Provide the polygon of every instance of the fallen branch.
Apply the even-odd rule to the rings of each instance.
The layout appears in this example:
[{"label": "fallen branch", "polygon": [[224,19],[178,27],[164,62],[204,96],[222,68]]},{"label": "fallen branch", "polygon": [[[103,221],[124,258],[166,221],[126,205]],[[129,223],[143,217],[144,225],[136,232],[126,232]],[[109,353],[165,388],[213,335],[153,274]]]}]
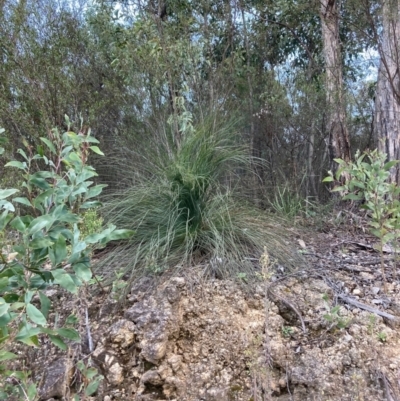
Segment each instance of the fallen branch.
[{"label": "fallen branch", "polygon": [[342,294],[336,294],[338,298],[342,299],[343,301],[360,309],[362,309],[380,316],[396,322],[400,322],[400,318],[394,315],[384,312],[355,300],[355,299],[348,297]]}]

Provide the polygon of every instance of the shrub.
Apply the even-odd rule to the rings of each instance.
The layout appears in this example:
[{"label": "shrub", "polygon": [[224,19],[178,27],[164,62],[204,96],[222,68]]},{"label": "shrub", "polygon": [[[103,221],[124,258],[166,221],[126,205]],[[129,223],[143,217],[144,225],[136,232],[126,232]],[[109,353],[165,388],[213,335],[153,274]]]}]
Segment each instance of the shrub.
[{"label": "shrub", "polygon": [[[110,241],[129,237],[133,232],[126,230],[117,230],[111,225],[104,230],[87,235],[79,230],[83,211],[101,205],[96,199],[102,190],[103,185],[94,185],[91,179],[97,175],[94,169],[87,164],[90,151],[102,155],[96,144],[97,140],[88,134],[84,135],[69,131],[62,134],[54,128],[47,138],[41,138],[44,147],[38,147],[38,153],[34,155],[30,146],[18,151],[24,161],[11,161],[5,165],[20,170],[23,178],[22,195],[8,200],[19,191],[15,189],[0,189],[0,238],[4,238],[4,231],[10,229],[19,232],[19,239],[13,247],[3,243],[0,247],[0,361],[7,361],[17,357],[12,351],[15,341],[31,346],[39,346],[39,335],[46,335],[51,342],[63,350],[67,349],[66,339],[72,341],[79,341],[79,334],[71,327],[52,327],[49,317],[51,302],[45,293],[45,289],[57,285],[74,294],[78,294],[78,288],[90,280],[92,276],[90,256],[92,248],[99,244],[103,245]],[[0,385],[0,398],[20,392],[22,398],[32,400],[36,397],[36,385],[29,381],[27,372],[17,372],[8,370],[5,365],[0,365],[0,373],[4,377],[14,377],[19,386],[7,386],[4,380]],[[22,204],[28,212],[22,215],[15,215],[15,204]],[[91,384],[90,391],[96,391],[96,385]]]},{"label": "shrub", "polygon": [[396,246],[397,240],[400,236],[400,188],[394,183],[390,183],[390,169],[394,167],[399,161],[394,161],[386,162],[387,154],[374,150],[362,154],[358,151],[355,156],[355,162],[346,162],[340,159],[334,159],[340,165],[334,177],[331,171],[328,176],[322,181],[326,182],[341,181],[342,177],[346,177],[345,182],[337,185],[332,190],[340,193],[343,200],[359,201],[361,209],[367,210],[370,218],[368,221],[371,233],[379,239],[379,249],[381,256],[381,269],[383,278],[386,283],[384,270],[383,249],[385,245],[392,243]]}]

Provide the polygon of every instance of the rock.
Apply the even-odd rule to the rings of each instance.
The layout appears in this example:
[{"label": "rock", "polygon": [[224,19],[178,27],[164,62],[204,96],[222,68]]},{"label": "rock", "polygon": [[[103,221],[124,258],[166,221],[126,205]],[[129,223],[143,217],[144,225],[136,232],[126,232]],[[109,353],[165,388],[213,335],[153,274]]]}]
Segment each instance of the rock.
[{"label": "rock", "polygon": [[165,356],[167,348],[168,339],[166,335],[159,341],[154,341],[153,338],[147,338],[143,339],[140,343],[140,347],[142,348],[141,356],[146,360],[151,363],[155,364],[159,361]]},{"label": "rock", "polygon": [[355,288],[352,292],[353,295],[360,295],[361,294],[361,290],[357,288]]},{"label": "rock", "polygon": [[168,360],[168,362],[172,369],[175,373],[179,370],[182,364],[182,356],[178,355],[172,355]]},{"label": "rock", "polygon": [[210,401],[228,401],[228,393],[227,389],[217,388],[218,387],[213,387],[209,389],[208,389],[206,393],[207,395],[207,400]]},{"label": "rock", "polygon": [[106,377],[108,382],[114,386],[122,383],[124,379],[124,370],[122,364],[119,359],[115,354],[113,350],[109,350],[103,346],[98,346],[94,352],[93,355],[94,360],[101,366],[103,372]]},{"label": "rock", "polygon": [[141,378],[141,382],[145,384],[150,384],[154,386],[161,386],[163,383],[163,381],[160,376],[158,372],[154,370],[148,370],[150,371],[145,372]]},{"label": "rock", "polygon": [[181,295],[179,290],[175,285],[171,284],[164,289],[164,293],[168,301],[172,304],[176,303],[180,298]]},{"label": "rock", "polygon": [[371,274],[367,272],[360,272],[360,276],[365,280],[367,280],[371,281],[375,279],[374,275]]},{"label": "rock", "polygon": [[183,288],[185,286],[186,282],[184,278],[182,277],[175,277],[170,280],[171,283],[179,288]]},{"label": "rock", "polygon": [[41,400],[47,400],[53,397],[56,398],[61,398],[66,397],[67,392],[74,373],[73,361],[69,358],[61,358],[56,360],[49,364],[44,373],[44,377],[43,384],[39,388],[39,394]]},{"label": "rock", "polygon": [[123,368],[119,362],[115,360],[114,360],[112,364],[108,367],[106,375],[108,382],[113,385],[118,385],[122,383],[124,379]]},{"label": "rock", "polygon": [[135,324],[130,321],[122,319],[115,323],[111,326],[108,334],[108,341],[113,344],[117,344],[120,348],[126,348],[130,346],[134,343],[135,339],[135,331],[136,329]]}]

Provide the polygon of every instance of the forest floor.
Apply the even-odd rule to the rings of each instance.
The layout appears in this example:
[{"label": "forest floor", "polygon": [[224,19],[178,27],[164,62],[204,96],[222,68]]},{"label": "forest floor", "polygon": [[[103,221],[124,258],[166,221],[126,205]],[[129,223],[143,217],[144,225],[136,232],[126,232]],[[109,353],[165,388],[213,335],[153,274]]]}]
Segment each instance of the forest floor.
[{"label": "forest floor", "polygon": [[[306,267],[289,274],[274,266],[266,280],[253,286],[251,291],[239,280],[203,279],[204,266],[197,266],[176,276],[144,277],[133,284],[126,300],[118,299],[122,289],[108,288],[107,293],[89,294],[86,299],[89,309],[90,332],[85,327],[81,332],[84,339],[82,348],[71,347],[70,359],[47,343],[25,355],[23,363],[33,371],[40,385],[43,401],[58,398],[71,401],[79,379],[71,361],[90,356],[105,378],[96,395],[87,399],[106,401],[117,400],[170,401],[303,401],[400,400],[400,279],[394,251],[387,248],[383,254],[385,280],[382,275],[381,260],[376,239],[362,231],[362,222],[356,221],[344,227],[325,226],[320,232],[298,230],[291,240],[307,261]],[[63,292],[54,292],[50,295],[55,303],[64,306],[60,322],[78,308],[70,295]],[[94,344],[92,350],[88,349],[88,336]]]}]

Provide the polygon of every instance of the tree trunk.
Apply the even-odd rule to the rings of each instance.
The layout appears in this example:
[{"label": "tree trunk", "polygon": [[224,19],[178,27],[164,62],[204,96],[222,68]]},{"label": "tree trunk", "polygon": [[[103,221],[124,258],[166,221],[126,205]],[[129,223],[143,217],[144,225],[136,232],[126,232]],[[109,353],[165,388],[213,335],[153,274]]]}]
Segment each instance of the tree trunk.
[{"label": "tree trunk", "polygon": [[320,14],[323,40],[323,52],[325,61],[326,73],[325,84],[326,84],[327,114],[327,127],[329,134],[329,139],[330,155],[331,159],[340,158],[349,161],[351,157],[349,135],[346,123],[346,114],[343,93],[343,83],[341,54],[339,36],[339,25],[338,0],[321,0]]},{"label": "tree trunk", "polygon": [[[378,148],[387,154],[389,160],[400,160],[400,79],[399,75],[400,27],[400,11],[399,0],[387,0],[383,2],[382,13],[382,18],[383,26],[382,39],[378,46],[380,57],[380,65],[379,69],[375,103],[375,124],[374,129],[375,137],[378,142]],[[391,171],[391,181],[400,185],[400,176],[399,167],[394,167]]]}]

